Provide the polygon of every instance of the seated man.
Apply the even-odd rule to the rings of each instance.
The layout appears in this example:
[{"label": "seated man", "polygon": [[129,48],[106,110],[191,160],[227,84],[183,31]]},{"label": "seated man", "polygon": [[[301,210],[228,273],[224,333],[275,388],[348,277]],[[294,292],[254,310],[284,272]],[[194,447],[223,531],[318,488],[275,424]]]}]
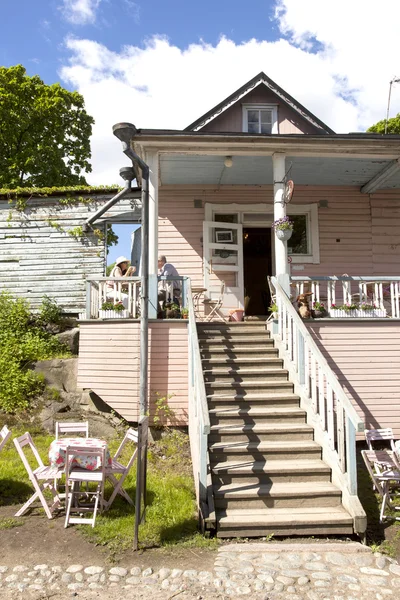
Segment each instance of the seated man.
[{"label": "seated man", "polygon": [[[173,281],[169,282],[165,280],[160,280],[158,286],[158,299],[160,302],[167,301],[177,301],[178,305],[181,293],[182,281]],[[179,277],[179,274],[176,268],[172,264],[167,262],[167,258],[161,254],[158,258],[158,275],[166,277]]]}]

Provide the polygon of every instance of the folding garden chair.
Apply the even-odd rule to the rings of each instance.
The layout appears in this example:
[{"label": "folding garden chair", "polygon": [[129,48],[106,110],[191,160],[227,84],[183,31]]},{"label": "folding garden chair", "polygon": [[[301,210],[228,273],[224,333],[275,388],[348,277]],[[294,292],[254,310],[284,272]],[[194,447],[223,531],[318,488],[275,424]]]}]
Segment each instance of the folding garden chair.
[{"label": "folding garden chair", "polygon": [[12,435],[10,430],[8,429],[7,425],[4,425],[0,432],[0,451],[1,451],[8,441]]},{"label": "folding garden chair", "polygon": [[[106,509],[109,509],[118,493],[130,504],[134,505],[133,501],[122,486],[136,458],[137,452],[138,433],[134,429],[129,428],[114,457],[111,466],[106,467],[106,478],[112,485],[114,489],[111,496],[108,501],[104,503]],[[134,450],[128,462],[125,467],[120,461],[120,457],[125,447],[129,442],[133,442],[135,446]],[[116,475],[122,475],[118,480]]]},{"label": "folding garden chair", "polygon": [[[70,524],[87,524],[94,527],[99,505],[101,511],[103,506],[105,475],[106,447],[99,448],[76,446],[68,446],[66,452],[65,471],[66,477],[65,496],[66,510],[65,529]],[[72,466],[73,460],[77,454],[84,454],[94,460],[98,460],[100,465],[97,469],[93,470],[84,469],[80,467]],[[81,515],[86,512],[92,512],[92,518],[87,518]],[[91,491],[89,486],[92,482],[96,484],[95,490]],[[85,492],[81,488],[82,482],[87,484]],[[80,516],[71,516],[71,512],[77,512]],[[87,501],[92,497],[92,502]]]},{"label": "folding garden chair", "polygon": [[[53,517],[52,513],[60,507],[60,499],[54,485],[54,481],[57,477],[61,476],[61,472],[56,467],[46,466],[44,465],[29,433],[27,431],[24,435],[14,439],[14,443],[27,472],[35,491],[33,495],[14,516],[20,516],[24,514],[37,498],[39,499],[49,519]],[[25,454],[29,448],[38,464],[37,468],[33,470]],[[43,494],[44,490],[49,490],[53,498],[53,504],[49,506]]]},{"label": "folding garden chair", "polygon": [[85,437],[89,437],[89,425],[88,421],[83,422],[55,422],[55,429],[56,441],[59,437],[61,435],[76,433],[84,433]]},{"label": "folding garden chair", "polygon": [[204,322],[211,321],[214,316],[217,315],[218,310],[222,307],[225,291],[225,282],[221,281],[220,293],[217,299],[211,299],[207,298],[203,300],[204,304],[211,307],[211,312],[204,318]]},{"label": "folding garden chair", "polygon": [[[393,486],[398,486],[400,483],[400,466],[393,451],[385,450],[376,451],[372,450],[361,450],[362,456],[375,488],[382,497],[382,504],[380,514],[380,523],[387,517],[384,515],[386,508],[391,508],[400,511],[400,507],[393,505],[393,497],[394,493]],[[400,517],[392,517],[396,520],[400,520]]]},{"label": "folding garden chair", "polygon": [[369,450],[374,450],[373,442],[386,441],[390,441],[390,447],[392,451],[396,451],[393,432],[392,428],[388,428],[384,429],[372,429],[364,431],[366,440]]}]

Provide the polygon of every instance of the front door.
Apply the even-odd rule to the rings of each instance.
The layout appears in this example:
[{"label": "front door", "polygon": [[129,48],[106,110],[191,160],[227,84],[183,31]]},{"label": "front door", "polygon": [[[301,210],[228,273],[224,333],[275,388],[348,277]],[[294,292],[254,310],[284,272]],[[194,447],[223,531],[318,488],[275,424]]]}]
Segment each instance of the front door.
[{"label": "front door", "polygon": [[223,281],[225,285],[222,314],[228,314],[230,309],[239,308],[244,308],[243,262],[242,225],[236,222],[224,222],[215,215],[216,221],[203,221],[204,280],[204,285],[208,299],[217,300],[221,293],[221,285]]},{"label": "front door", "polygon": [[246,316],[263,316],[269,314],[268,310],[271,299],[267,280],[267,276],[272,274],[271,232],[271,228],[259,227],[247,227],[243,229],[243,253],[244,275],[245,309]]}]

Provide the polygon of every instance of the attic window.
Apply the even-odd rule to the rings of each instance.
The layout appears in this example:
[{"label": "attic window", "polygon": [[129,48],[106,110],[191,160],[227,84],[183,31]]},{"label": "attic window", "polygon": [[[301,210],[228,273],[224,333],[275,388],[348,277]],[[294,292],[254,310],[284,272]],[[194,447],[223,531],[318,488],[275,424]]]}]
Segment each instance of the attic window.
[{"label": "attic window", "polygon": [[247,104],[243,106],[243,131],[246,132],[256,134],[278,134],[277,105],[257,105]]}]

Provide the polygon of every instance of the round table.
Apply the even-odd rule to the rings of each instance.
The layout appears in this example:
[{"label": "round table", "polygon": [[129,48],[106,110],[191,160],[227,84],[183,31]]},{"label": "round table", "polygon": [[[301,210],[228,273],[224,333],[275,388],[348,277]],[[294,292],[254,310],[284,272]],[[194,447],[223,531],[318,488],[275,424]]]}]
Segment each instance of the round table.
[{"label": "round table", "polygon": [[106,448],[106,466],[112,466],[112,459],[109,451],[107,447],[107,442],[103,440],[94,438],[78,438],[61,438],[52,442],[49,449],[49,457],[51,466],[61,469],[65,466],[66,451],[68,446],[82,446],[82,453],[74,455],[71,466],[79,467],[88,470],[95,470],[102,466],[100,457],[95,457],[85,454],[85,447],[96,448],[101,449]]}]

